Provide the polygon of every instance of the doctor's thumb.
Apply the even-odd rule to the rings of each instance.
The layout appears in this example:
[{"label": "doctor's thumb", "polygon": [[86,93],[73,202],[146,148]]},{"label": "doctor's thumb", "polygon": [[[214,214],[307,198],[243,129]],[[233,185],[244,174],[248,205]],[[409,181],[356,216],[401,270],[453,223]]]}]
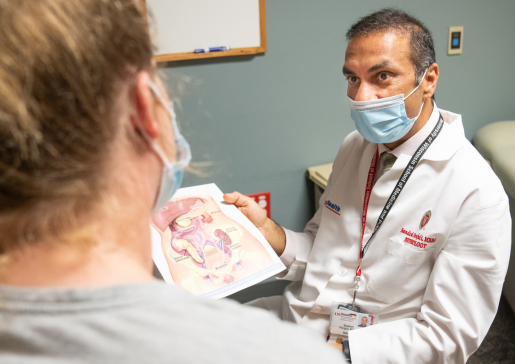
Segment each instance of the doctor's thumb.
[{"label": "doctor's thumb", "polygon": [[235,191],[231,193],[227,193],[223,195],[223,199],[228,203],[232,204],[236,203],[239,198],[241,194],[238,192]]}]

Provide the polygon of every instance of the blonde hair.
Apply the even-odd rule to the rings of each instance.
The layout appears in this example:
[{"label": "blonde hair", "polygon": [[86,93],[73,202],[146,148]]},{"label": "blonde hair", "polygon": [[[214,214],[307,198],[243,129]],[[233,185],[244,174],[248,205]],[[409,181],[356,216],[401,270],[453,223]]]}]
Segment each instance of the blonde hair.
[{"label": "blonde hair", "polygon": [[128,78],[138,70],[151,70],[152,49],[146,18],[133,0],[0,0],[0,248],[0,255],[29,243],[35,242],[72,231],[76,228],[80,211],[86,211],[99,201],[105,164],[104,159],[119,125],[112,113],[117,83]]}]

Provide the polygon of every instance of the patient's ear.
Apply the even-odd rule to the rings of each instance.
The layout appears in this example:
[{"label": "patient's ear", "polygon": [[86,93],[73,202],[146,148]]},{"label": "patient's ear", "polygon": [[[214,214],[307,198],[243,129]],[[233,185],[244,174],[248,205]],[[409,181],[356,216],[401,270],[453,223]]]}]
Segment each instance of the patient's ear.
[{"label": "patient's ear", "polygon": [[152,139],[156,139],[159,133],[159,125],[157,119],[157,114],[155,109],[156,105],[149,83],[151,81],[150,74],[146,71],[139,71],[136,77],[134,92],[135,109],[136,113],[130,117],[138,118],[136,120],[132,120],[133,125],[138,129],[144,128],[142,131]]}]

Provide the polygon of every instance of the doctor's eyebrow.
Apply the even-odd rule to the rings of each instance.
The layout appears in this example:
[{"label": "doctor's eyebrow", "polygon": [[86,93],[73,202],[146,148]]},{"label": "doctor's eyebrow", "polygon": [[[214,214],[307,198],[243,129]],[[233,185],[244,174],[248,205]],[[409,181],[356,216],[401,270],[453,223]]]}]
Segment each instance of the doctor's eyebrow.
[{"label": "doctor's eyebrow", "polygon": [[390,61],[386,60],[371,67],[368,71],[368,73],[370,73],[374,72],[383,68],[385,68],[391,65]]},{"label": "doctor's eyebrow", "polygon": [[[368,71],[368,73],[372,73],[381,69],[384,68],[391,66],[391,62],[387,60],[386,60],[371,67]],[[343,69],[343,74],[351,76],[352,75],[356,75],[354,74],[356,73],[349,69],[344,66]]]},{"label": "doctor's eyebrow", "polygon": [[344,66],[343,69],[343,74],[346,75],[355,75],[355,73]]}]

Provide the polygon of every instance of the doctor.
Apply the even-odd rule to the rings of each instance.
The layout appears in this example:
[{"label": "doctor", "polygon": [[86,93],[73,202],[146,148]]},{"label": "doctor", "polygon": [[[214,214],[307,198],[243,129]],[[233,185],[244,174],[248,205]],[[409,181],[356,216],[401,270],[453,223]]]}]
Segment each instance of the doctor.
[{"label": "doctor", "polygon": [[261,231],[288,268],[280,277],[292,281],[283,296],[254,301],[253,305],[269,309],[285,320],[296,322],[327,336],[332,301],[379,306],[380,312],[377,325],[351,331],[343,348],[350,348],[351,363],[464,363],[482,342],[495,316],[510,255],[511,223],[507,197],[500,182],[487,164],[465,137],[461,116],[437,108],[433,97],[439,76],[431,34],[420,21],[399,10],[384,9],[361,19],[350,28],[343,72],[348,82],[348,101],[357,130],[346,137],[334,162],[333,171],[317,212],[301,234],[277,226],[254,201],[236,192],[225,196],[226,201],[237,205]]}]

